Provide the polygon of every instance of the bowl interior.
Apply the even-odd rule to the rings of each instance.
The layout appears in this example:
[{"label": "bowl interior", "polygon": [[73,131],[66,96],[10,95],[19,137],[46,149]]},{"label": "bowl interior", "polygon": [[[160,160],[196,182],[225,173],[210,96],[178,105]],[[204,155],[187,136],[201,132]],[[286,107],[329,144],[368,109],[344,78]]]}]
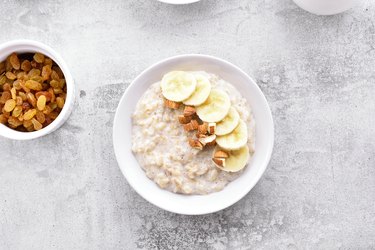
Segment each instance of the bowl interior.
[{"label": "bowl interior", "polygon": [[[274,136],[274,131],[272,117],[267,101],[259,88],[253,80],[237,67],[227,62],[220,59],[208,56],[198,55],[184,55],[167,59],[150,67],[135,79],[126,91],[121,100],[118,107],[115,118],[113,132],[114,147],[119,166],[122,172],[132,187],[144,198],[155,205],[169,211],[182,214],[205,214],[221,210],[233,204],[247,194],[260,178],[267,166],[272,152]],[[207,195],[187,195],[175,194],[160,188],[151,180],[147,178],[144,172],[139,165],[131,150],[131,136],[132,132],[131,115],[134,111],[137,102],[150,85],[160,80],[164,74],[172,70],[203,70],[217,75],[235,86],[248,101],[251,105],[256,125],[256,134],[255,153],[249,164],[241,176],[237,179],[233,181],[221,191]]]},{"label": "bowl interior", "polygon": [[9,138],[18,140],[22,140],[33,139],[47,134],[53,131],[59,127],[67,118],[71,110],[74,97],[73,79],[65,63],[59,55],[49,47],[45,45],[38,42],[27,40],[21,40],[9,42],[0,46],[0,62],[4,61],[11,53],[16,52],[17,54],[28,53],[33,53],[38,52],[44,54],[50,58],[59,66],[63,73],[66,81],[67,87],[67,94],[65,104],[62,110],[56,119],[52,123],[38,131],[30,132],[23,132],[17,131],[6,126],[0,123],[0,135]]}]

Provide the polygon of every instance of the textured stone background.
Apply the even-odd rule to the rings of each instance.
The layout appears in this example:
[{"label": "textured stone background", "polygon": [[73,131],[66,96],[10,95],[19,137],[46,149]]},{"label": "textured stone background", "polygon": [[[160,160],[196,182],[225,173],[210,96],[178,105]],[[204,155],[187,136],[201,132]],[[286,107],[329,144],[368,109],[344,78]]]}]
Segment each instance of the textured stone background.
[{"label": "textured stone background", "polygon": [[[375,249],[375,243],[375,23],[375,1],[368,0],[346,13],[330,17],[319,17],[305,12],[288,0],[206,0],[187,6],[171,6],[153,0],[81,1],[53,1],[2,0],[0,11],[1,42],[19,38],[28,38],[45,42],[57,50],[67,62],[75,79],[79,96],[76,107],[67,123],[55,133],[33,141],[17,142],[0,138],[0,249],[277,249]],[[274,115],[276,134],[273,157],[263,178],[247,196],[232,207],[215,214],[194,217],[177,215],[160,210],[144,200],[131,189],[119,171],[114,155],[111,141],[114,112],[120,98],[129,83],[145,68],[161,59],[181,53],[203,53],[218,56],[237,64],[256,79],[268,100]]]}]

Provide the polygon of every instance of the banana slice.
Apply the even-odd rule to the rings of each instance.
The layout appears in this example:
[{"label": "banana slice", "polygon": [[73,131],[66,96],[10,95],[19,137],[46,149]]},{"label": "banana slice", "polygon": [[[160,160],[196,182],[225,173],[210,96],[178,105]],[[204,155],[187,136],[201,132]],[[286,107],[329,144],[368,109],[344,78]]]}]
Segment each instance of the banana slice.
[{"label": "banana slice", "polygon": [[[243,169],[247,164],[249,160],[250,156],[249,149],[247,145],[244,146],[237,150],[232,150],[227,152],[228,156],[227,158],[221,158],[221,159],[223,163],[219,165],[215,163],[216,166],[222,170],[228,172],[237,172]],[[217,151],[222,150],[221,148],[217,146],[214,151],[214,156]]]},{"label": "banana slice", "polygon": [[248,132],[247,127],[244,121],[240,119],[239,123],[235,129],[230,133],[226,135],[221,136],[217,136],[216,141],[219,146],[225,149],[230,150],[236,150],[246,145],[248,137]]},{"label": "banana slice", "polygon": [[230,133],[236,128],[239,123],[240,117],[237,111],[234,107],[231,107],[228,114],[227,115],[223,120],[216,124],[216,127],[215,134],[220,136],[225,135]]},{"label": "banana slice", "polygon": [[228,113],[231,105],[230,102],[229,96],[224,91],[216,89],[212,89],[206,101],[201,105],[196,108],[196,112],[201,120],[207,122],[218,122],[222,120]]},{"label": "banana slice", "polygon": [[203,104],[207,99],[210,93],[211,89],[211,84],[208,78],[203,75],[198,73],[194,73],[197,83],[196,88],[193,94],[187,99],[182,102],[186,105],[195,106],[197,106]]},{"label": "banana slice", "polygon": [[196,85],[196,80],[193,74],[187,72],[181,71],[171,71],[163,76],[161,83],[162,93],[165,98],[172,101],[180,102],[190,97],[191,94],[195,91]]}]

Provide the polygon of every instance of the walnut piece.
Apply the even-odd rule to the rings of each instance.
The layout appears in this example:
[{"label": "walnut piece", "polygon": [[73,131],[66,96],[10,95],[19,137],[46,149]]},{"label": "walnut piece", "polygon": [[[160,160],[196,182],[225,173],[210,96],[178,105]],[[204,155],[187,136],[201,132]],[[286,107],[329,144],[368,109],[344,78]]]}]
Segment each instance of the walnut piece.
[{"label": "walnut piece", "polygon": [[195,107],[191,106],[185,106],[183,115],[187,117],[194,115],[196,112]]},{"label": "walnut piece", "polygon": [[214,158],[228,158],[229,156],[229,154],[227,152],[220,150],[216,152],[215,151]]},{"label": "walnut piece", "polygon": [[169,99],[164,99],[164,105],[169,108],[174,109],[178,109],[180,105],[181,104],[173,101],[167,100]]}]

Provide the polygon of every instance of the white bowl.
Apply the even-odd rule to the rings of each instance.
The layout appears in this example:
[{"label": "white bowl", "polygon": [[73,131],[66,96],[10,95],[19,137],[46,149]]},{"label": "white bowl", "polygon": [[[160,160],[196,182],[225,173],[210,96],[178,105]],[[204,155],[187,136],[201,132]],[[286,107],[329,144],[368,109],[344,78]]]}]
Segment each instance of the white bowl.
[{"label": "white bowl", "polygon": [[157,0],[164,3],[175,4],[187,4],[194,3],[199,1],[201,0]]},{"label": "white bowl", "polygon": [[[116,112],[113,129],[113,138],[115,154],[121,171],[134,190],[149,202],[161,208],[174,213],[193,215],[212,213],[223,209],[235,203],[247,194],[259,180],[267,167],[272,152],[274,140],[274,127],[271,112],[265,97],[255,82],[243,71],[234,65],[221,59],[205,55],[182,55],[166,59],[153,65],[141,73],[129,86],[121,99]],[[131,150],[132,146],[132,123],[131,116],[139,99],[150,85],[160,80],[164,74],[172,70],[203,70],[215,74],[234,85],[250,103],[256,123],[256,137],[255,152],[249,164],[241,176],[227,185],[222,191],[206,195],[187,195],[177,194],[161,189],[151,180],[147,176],[138,163]]]},{"label": "white bowl", "polygon": [[25,140],[34,139],[48,134],[54,131],[62,125],[67,119],[71,113],[74,102],[74,84],[73,79],[67,66],[63,59],[50,47],[39,42],[28,40],[15,40],[0,45],[0,62],[5,60],[10,54],[14,52],[19,53],[29,53],[39,52],[47,56],[53,60],[61,69],[65,77],[67,88],[67,94],[65,104],[63,108],[57,118],[50,124],[46,127],[38,131],[30,132],[23,132],[17,131],[6,126],[0,123],[0,135],[7,138],[18,140]]},{"label": "white bowl", "polygon": [[346,11],[351,8],[353,7],[356,2],[355,0],[294,0],[294,1],[298,6],[307,11],[317,15],[333,15]]}]

